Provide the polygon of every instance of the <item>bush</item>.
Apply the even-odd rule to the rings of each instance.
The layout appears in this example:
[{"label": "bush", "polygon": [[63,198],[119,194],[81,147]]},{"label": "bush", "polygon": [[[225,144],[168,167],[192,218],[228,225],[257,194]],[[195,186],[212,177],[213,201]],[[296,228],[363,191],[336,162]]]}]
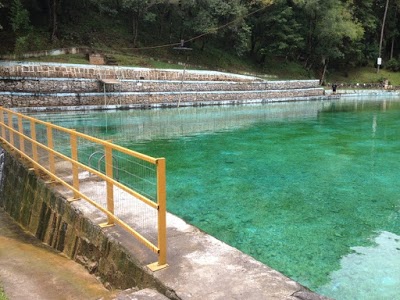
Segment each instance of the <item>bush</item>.
[{"label": "bush", "polygon": [[400,70],[400,62],[398,60],[394,59],[390,59],[385,65],[385,68],[388,70],[396,72]]}]

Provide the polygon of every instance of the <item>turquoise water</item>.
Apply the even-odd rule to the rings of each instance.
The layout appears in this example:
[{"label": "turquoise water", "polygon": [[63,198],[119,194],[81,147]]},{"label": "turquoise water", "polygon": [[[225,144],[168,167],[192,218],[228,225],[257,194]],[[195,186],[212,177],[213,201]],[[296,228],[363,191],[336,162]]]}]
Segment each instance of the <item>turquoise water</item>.
[{"label": "turquoise water", "polygon": [[400,100],[388,99],[355,99],[329,102],[320,101],[227,107],[212,107],[138,111],[40,115],[40,118],[96,136],[111,139],[116,143],[156,157],[167,157],[168,210],[214,236],[252,256],[313,290],[336,299],[397,299],[400,293],[400,183],[398,179],[400,170]]}]

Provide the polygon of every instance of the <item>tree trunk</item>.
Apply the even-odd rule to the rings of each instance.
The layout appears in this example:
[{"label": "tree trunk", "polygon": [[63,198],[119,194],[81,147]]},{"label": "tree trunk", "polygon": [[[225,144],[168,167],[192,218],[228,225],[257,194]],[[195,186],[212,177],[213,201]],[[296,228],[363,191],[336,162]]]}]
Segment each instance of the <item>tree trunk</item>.
[{"label": "tree trunk", "polygon": [[391,59],[393,59],[394,51],[395,38],[393,35],[392,40],[391,49],[390,58]]},{"label": "tree trunk", "polygon": [[132,18],[133,19],[132,22],[133,40],[133,47],[137,47],[138,32],[139,20],[139,14],[134,12]]},{"label": "tree trunk", "polygon": [[51,32],[52,30],[51,37],[51,42],[54,43],[58,40],[58,21],[57,12],[58,0],[54,0],[52,1],[51,12]]},{"label": "tree trunk", "polygon": [[[393,59],[394,52],[395,36],[392,36],[391,50],[390,55],[390,59]],[[397,10],[398,8],[396,4],[395,9],[396,7],[395,12],[395,19],[397,23]]]},{"label": "tree trunk", "polygon": [[137,46],[137,31],[138,33],[137,26],[138,24],[137,20],[137,16],[135,12],[132,12],[132,26],[133,42],[133,47],[136,48]]},{"label": "tree trunk", "polygon": [[205,49],[206,43],[206,37],[204,37],[200,40],[202,41],[201,50],[202,51],[206,50]]},{"label": "tree trunk", "polygon": [[[387,13],[389,2],[389,0],[386,1],[386,2],[384,14],[382,24],[380,39],[379,50],[379,58],[381,58],[382,48],[383,39],[385,23],[386,21]],[[380,66],[378,63],[377,68],[377,73],[379,73]]]},{"label": "tree trunk", "polygon": [[322,86],[325,82],[325,77],[326,73],[329,60],[330,59],[323,59],[324,63],[323,71],[320,79],[320,83]]}]

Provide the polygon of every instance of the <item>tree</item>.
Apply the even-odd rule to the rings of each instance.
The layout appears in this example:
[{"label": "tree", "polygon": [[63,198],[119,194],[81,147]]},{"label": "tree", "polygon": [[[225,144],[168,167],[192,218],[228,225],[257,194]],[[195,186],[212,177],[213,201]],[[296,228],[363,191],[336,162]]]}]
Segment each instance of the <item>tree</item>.
[{"label": "tree", "polygon": [[41,9],[43,13],[46,17],[45,18],[47,21],[48,27],[47,31],[48,30],[50,34],[50,39],[52,43],[56,42],[59,38],[59,22],[60,8],[61,0],[37,0],[37,6]]},{"label": "tree", "polygon": [[26,51],[29,47],[29,36],[32,30],[32,26],[31,26],[29,17],[29,13],[26,8],[22,5],[21,0],[12,0],[10,11],[10,21],[11,27],[16,37],[16,40],[14,49],[16,53],[20,54]]},{"label": "tree", "polygon": [[122,0],[122,7],[130,12],[132,20],[133,44],[134,47],[137,47],[138,38],[140,21],[142,20],[151,22],[155,20],[155,14],[149,11],[151,7],[159,2],[159,0]]},{"label": "tree", "polygon": [[390,14],[388,16],[387,25],[388,35],[388,39],[391,40],[390,47],[390,53],[389,60],[394,59],[395,43],[400,33],[399,30],[399,18],[398,18],[400,2],[399,0],[392,2],[392,7],[393,8],[389,9]]},{"label": "tree", "polygon": [[10,20],[11,26],[13,31],[18,35],[24,34],[31,29],[30,21],[29,17],[29,13],[24,7],[21,2],[21,0],[13,0],[11,5],[10,14]]},{"label": "tree", "polygon": [[51,33],[51,40],[53,43],[57,41],[59,37],[59,23],[58,19],[59,9],[59,5],[61,1],[62,0],[51,0],[50,3],[50,9]]},{"label": "tree", "polygon": [[247,12],[247,8],[238,0],[223,1],[221,0],[197,0],[192,2],[188,1],[182,1],[180,7],[182,19],[181,38],[192,36],[201,36],[201,49],[204,50],[207,40],[214,39],[218,44],[223,45],[218,41],[223,41],[232,48],[233,47],[239,56],[249,49],[250,34],[251,30],[243,18]]},{"label": "tree", "polygon": [[262,63],[267,56],[281,56],[287,59],[296,58],[301,50],[304,46],[304,37],[300,34],[301,30],[301,25],[297,21],[292,7],[289,6],[286,0],[277,0],[272,5],[268,4],[268,9],[264,10],[252,18],[252,53],[256,55]]},{"label": "tree", "polygon": [[322,67],[320,78],[321,83],[324,82],[327,69],[330,60],[333,59],[343,58],[345,51],[345,47],[346,41],[354,42],[359,40],[363,37],[364,31],[363,27],[355,17],[351,5],[353,1],[343,2],[339,0],[308,0],[310,1],[301,0],[293,1],[304,13],[306,28],[308,27],[306,39],[307,43],[306,51],[305,55],[307,56],[306,65],[309,68],[315,68]]},{"label": "tree", "polygon": [[364,30],[364,35],[360,41],[356,41],[347,47],[346,50],[348,56],[351,61],[351,65],[355,66],[358,65],[365,65],[369,63],[367,62],[376,59],[377,44],[378,45],[376,37],[377,37],[377,30],[379,22],[376,11],[375,7],[374,7],[376,0],[354,0],[352,9],[354,17],[359,21]]}]

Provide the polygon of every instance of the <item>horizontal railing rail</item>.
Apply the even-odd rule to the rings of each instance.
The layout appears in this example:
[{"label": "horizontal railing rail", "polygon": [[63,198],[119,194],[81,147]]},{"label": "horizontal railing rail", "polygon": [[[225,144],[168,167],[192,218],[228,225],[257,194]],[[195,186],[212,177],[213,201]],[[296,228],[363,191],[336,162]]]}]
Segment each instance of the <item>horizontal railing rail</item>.
[{"label": "horizontal railing rail", "polygon": [[[88,135],[25,115],[0,107],[1,140],[24,158],[29,161],[37,174],[41,172],[52,181],[60,184],[67,188],[72,194],[68,201],[84,200],[107,216],[107,222],[99,225],[104,226],[118,225],[128,232],[144,245],[158,255],[158,261],[148,266],[154,271],[167,267],[166,256],[166,167],[164,158],[155,158],[143,154]],[[100,152],[104,153],[98,163],[97,169],[92,168],[90,164],[91,153]],[[81,189],[88,180],[92,188]]]}]

